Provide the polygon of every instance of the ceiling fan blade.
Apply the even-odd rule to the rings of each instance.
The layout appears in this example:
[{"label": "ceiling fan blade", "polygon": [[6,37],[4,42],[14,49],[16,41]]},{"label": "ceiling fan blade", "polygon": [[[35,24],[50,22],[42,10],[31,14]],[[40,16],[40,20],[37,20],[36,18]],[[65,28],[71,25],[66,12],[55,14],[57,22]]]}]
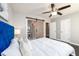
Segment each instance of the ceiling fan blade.
[{"label": "ceiling fan blade", "polygon": [[71,7],[71,5],[68,5],[60,8],[58,8],[58,11],[65,9],[69,7]]},{"label": "ceiling fan blade", "polygon": [[51,14],[48,16],[51,17],[53,15]]},{"label": "ceiling fan blade", "polygon": [[42,14],[50,13],[52,11],[45,11],[47,12],[43,12]]},{"label": "ceiling fan blade", "polygon": [[62,15],[62,13],[61,12],[57,12],[58,15]]},{"label": "ceiling fan blade", "polygon": [[51,4],[52,11],[53,11],[55,4]]}]

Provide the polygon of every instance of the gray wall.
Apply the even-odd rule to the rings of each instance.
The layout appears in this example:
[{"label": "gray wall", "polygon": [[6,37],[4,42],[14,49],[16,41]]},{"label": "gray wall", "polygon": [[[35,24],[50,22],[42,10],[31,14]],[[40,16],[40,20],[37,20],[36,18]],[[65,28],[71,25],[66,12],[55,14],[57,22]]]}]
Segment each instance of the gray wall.
[{"label": "gray wall", "polygon": [[[62,16],[61,17],[55,18],[53,19],[55,20],[57,24],[56,23],[57,28],[56,32],[57,36],[56,35],[57,39],[60,39],[60,20],[69,19],[71,19],[71,37],[70,42],[74,43],[79,44],[79,12],[75,12],[77,13],[74,13]],[[52,19],[52,21],[53,21],[53,20]]]}]

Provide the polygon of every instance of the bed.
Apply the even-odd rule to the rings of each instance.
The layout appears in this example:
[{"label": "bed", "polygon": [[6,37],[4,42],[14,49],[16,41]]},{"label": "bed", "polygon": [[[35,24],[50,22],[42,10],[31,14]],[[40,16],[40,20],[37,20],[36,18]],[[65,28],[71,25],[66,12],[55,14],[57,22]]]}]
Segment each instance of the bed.
[{"label": "bed", "polygon": [[32,55],[35,56],[75,56],[75,51],[73,47],[63,42],[61,42],[47,38],[38,38],[40,39],[32,40],[30,41],[32,46]]},{"label": "bed", "polygon": [[[49,39],[49,38],[39,38],[39,39],[35,39],[35,40],[26,40],[27,42],[24,41],[22,40],[20,40],[21,43],[20,43],[20,45],[18,45],[16,39],[12,41],[13,42],[13,44],[11,43],[10,47],[3,52],[2,52],[2,56],[5,56],[6,55],[6,56],[75,56],[75,51],[74,48],[68,44],[67,44],[63,42],[60,42],[52,39]],[[17,52],[16,54],[15,52]],[[19,46],[21,46],[19,47]],[[19,49],[19,48],[21,48]],[[14,42],[13,41],[14,41]],[[16,42],[16,43],[15,42]],[[30,48],[29,48],[30,47]],[[15,51],[15,52],[14,52]]]}]

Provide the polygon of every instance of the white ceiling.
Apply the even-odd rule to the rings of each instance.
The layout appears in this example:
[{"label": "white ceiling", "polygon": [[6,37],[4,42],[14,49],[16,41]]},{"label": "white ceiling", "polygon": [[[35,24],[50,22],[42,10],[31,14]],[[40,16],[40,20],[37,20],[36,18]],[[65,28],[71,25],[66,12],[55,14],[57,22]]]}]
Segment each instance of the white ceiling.
[{"label": "white ceiling", "polygon": [[[49,19],[48,15],[49,17],[49,14],[42,14],[42,12],[47,11],[50,9],[50,4],[48,3],[13,3],[11,4],[10,4],[12,8],[13,12],[17,13],[21,13],[24,14],[22,13],[26,14],[26,16],[41,17],[39,18]],[[75,3],[77,4],[73,3],[74,4],[70,3],[72,4],[68,3],[55,3],[55,8],[57,8],[70,4],[72,6],[69,8],[65,9],[59,12],[63,13],[63,15],[65,15],[79,11],[79,4]],[[58,17],[60,15],[55,15],[57,16],[52,16],[54,17]]]}]

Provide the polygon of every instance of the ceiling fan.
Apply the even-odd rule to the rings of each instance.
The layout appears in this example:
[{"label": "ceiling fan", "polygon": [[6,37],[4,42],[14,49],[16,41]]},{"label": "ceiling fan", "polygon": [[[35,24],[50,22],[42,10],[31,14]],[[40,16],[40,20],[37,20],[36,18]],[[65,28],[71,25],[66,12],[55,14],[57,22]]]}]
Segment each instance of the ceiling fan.
[{"label": "ceiling fan", "polygon": [[50,13],[49,17],[50,17],[54,15],[58,15],[56,14],[60,15],[64,15],[60,12],[58,11],[60,11],[67,8],[71,7],[71,5],[67,5],[59,8],[55,8],[55,4],[51,4],[51,10],[49,11],[43,12],[42,14]]}]

